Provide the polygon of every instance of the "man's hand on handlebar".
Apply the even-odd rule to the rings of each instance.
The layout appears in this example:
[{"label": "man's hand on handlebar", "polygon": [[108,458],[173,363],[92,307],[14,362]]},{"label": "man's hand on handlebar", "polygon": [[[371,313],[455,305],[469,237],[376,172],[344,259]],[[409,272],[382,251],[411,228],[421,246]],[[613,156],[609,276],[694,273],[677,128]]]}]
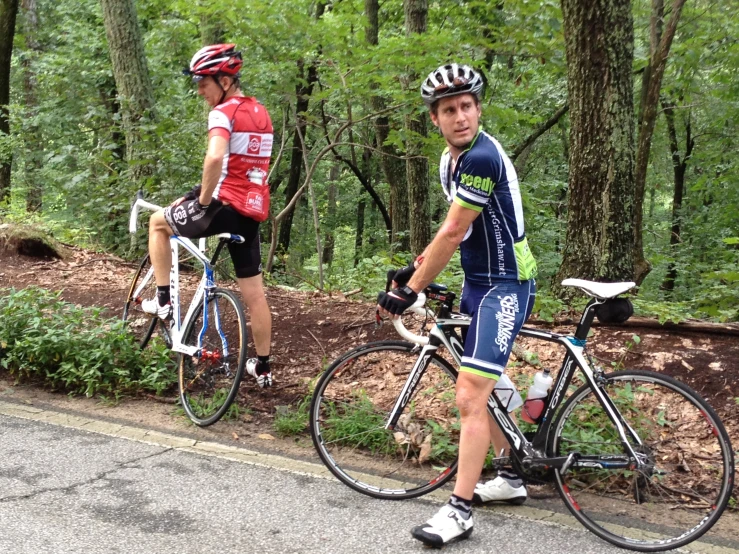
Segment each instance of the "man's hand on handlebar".
[{"label": "man's hand on handlebar", "polygon": [[402,287],[396,288],[388,292],[381,292],[378,296],[378,312],[382,315],[387,317],[398,316],[415,303],[418,298],[418,294],[414,292],[408,285]]}]

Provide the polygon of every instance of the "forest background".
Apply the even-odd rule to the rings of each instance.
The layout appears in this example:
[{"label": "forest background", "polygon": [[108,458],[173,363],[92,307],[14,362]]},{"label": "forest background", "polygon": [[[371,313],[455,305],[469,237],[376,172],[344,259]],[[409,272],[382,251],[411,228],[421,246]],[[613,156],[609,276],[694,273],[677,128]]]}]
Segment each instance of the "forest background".
[{"label": "forest background", "polygon": [[[146,245],[144,230],[132,241],[127,231],[128,210],[137,189],[156,203],[166,204],[199,182],[205,146],[207,108],[181,70],[204,43],[234,42],[243,53],[242,89],[267,105],[276,132],[271,176],[272,216],[262,227],[264,261],[268,283],[346,292],[360,288],[370,297],[383,287],[386,270],[403,265],[426,246],[447,212],[435,167],[444,142],[429,120],[418,92],[422,76],[448,60],[471,64],[483,73],[488,88],[482,103],[482,124],[509,152],[521,180],[529,242],[539,265],[537,312],[545,318],[561,308],[564,292],[556,286],[563,277],[638,281],[637,311],[665,320],[698,317],[739,322],[739,165],[735,159],[739,113],[739,23],[733,3],[704,0],[511,0],[494,2],[451,0],[220,1],[138,0],[0,0],[0,221],[41,227],[61,241],[135,258]],[[456,257],[438,280],[458,288],[463,276]]]}]

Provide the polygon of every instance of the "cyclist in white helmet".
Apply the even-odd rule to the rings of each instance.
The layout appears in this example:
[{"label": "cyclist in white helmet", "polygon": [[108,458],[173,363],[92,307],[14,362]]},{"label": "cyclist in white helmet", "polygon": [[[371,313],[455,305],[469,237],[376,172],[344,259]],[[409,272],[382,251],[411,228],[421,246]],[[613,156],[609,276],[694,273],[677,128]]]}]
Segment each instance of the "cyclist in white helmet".
[{"label": "cyclist in white helmet", "polygon": [[413,264],[395,273],[393,291],[379,294],[378,305],[381,311],[392,316],[399,315],[415,301],[418,295],[446,266],[459,245],[465,278],[459,310],[474,317],[465,338],[464,353],[456,387],[456,400],[461,420],[458,473],[453,495],[434,517],[412,530],[412,536],[427,545],[439,547],[451,541],[470,537],[473,527],[472,502],[502,501],[519,504],[526,500],[527,493],[520,478],[514,472],[502,472],[492,481],[478,483],[486,455],[492,443],[497,453],[508,446],[506,438],[487,413],[487,401],[497,381],[503,373],[515,338],[534,306],[536,263],[529,249],[524,230],[523,211],[517,176],[514,167],[498,141],[480,128],[482,76],[469,66],[453,63],[436,68],[422,83],[421,95],[429,110],[432,121],[439,129],[447,144],[440,161],[441,183],[450,205],[445,221],[430,244]]}]

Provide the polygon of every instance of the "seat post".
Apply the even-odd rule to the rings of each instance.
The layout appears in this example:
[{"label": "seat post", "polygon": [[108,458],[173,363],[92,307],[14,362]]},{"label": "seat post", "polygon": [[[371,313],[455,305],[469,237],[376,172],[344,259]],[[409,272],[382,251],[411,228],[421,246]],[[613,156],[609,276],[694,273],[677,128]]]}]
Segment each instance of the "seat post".
[{"label": "seat post", "polygon": [[581,319],[575,331],[575,338],[582,340],[586,340],[594,318],[595,316],[595,311],[594,307],[600,303],[595,299],[591,299],[588,303],[581,317]]}]

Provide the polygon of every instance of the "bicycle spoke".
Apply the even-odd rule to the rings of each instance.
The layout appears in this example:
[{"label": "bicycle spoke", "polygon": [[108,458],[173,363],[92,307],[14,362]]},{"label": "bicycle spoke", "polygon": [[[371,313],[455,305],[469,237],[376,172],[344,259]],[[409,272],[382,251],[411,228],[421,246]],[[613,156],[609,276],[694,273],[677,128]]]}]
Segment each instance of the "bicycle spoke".
[{"label": "bicycle spoke", "polygon": [[[641,459],[639,468],[596,468],[576,464],[563,476],[556,474],[563,498],[575,516],[589,529],[610,542],[626,548],[647,551],[666,550],[694,540],[708,529],[718,519],[728,500],[728,485],[733,466],[732,451],[723,427],[707,405],[686,388],[670,378],[646,372],[623,372],[612,374],[603,388],[627,424],[638,434],[641,444],[631,444]],[[556,454],[562,456],[572,452],[599,457],[626,454],[616,427],[602,408],[589,388],[583,387],[574,393],[560,411],[554,426],[556,435]]]},{"label": "bicycle spoke", "polygon": [[333,363],[316,386],[311,409],[311,432],[320,456],[329,469],[349,486],[368,495],[381,498],[407,498],[420,495],[441,485],[450,478],[456,465],[459,422],[454,402],[454,375],[447,363],[436,358],[425,368],[403,412],[393,429],[387,429],[386,425],[419,354],[410,344],[389,341],[356,349],[353,353]]},{"label": "bicycle spoke", "polygon": [[[232,409],[231,405],[238,391],[246,360],[246,327],[242,307],[237,298],[229,291],[217,289],[205,305],[209,311],[205,314],[202,305],[185,330],[183,343],[200,348],[195,357],[182,354],[180,362],[180,398],[184,409],[192,421],[201,426],[213,424],[229,411],[238,412]],[[227,343],[229,351],[224,350]]]}]

